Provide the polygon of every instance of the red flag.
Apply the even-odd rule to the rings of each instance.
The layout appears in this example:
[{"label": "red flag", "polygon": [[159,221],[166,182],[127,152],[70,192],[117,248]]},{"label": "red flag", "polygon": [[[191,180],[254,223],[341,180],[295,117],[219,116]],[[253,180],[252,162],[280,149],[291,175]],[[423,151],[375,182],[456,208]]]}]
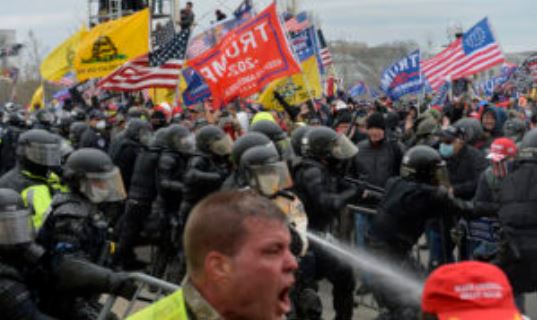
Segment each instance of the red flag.
[{"label": "red flag", "polygon": [[259,91],[273,80],[300,72],[300,66],[295,60],[281,26],[276,11],[276,6],[274,3],[256,16],[230,32],[212,49],[189,61],[188,64],[204,78],[209,87],[214,98],[226,103],[238,97],[247,97]]}]

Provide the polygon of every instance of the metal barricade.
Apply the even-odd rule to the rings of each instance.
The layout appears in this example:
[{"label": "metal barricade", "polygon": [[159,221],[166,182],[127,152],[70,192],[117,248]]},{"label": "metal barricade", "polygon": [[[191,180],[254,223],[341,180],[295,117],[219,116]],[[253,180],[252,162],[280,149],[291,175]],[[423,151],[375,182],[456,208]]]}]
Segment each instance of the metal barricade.
[{"label": "metal barricade", "polygon": [[[172,293],[180,288],[178,285],[164,281],[158,278],[153,277],[143,273],[129,273],[129,278],[133,280],[139,285],[135,294],[133,297],[128,303],[122,315],[118,319],[125,319],[133,310],[135,303],[140,302],[152,303],[160,299],[166,295]],[[111,313],[117,301],[117,296],[109,295],[106,300],[104,306],[99,314],[97,320],[105,320]],[[143,290],[147,288],[150,290]]]}]

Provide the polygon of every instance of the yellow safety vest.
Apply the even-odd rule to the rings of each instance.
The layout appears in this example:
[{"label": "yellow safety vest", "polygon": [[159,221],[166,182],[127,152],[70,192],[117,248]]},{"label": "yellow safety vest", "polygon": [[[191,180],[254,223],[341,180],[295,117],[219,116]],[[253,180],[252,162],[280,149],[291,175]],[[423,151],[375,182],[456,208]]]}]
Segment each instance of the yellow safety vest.
[{"label": "yellow safety vest", "polygon": [[49,188],[58,192],[67,192],[68,188],[65,186],[61,186],[60,179],[55,173],[51,173],[47,179],[32,175],[32,174],[26,171],[22,171],[23,175],[33,179],[42,181],[43,183],[29,186],[21,191],[21,196],[25,206],[31,209],[33,215],[32,219],[35,230],[39,230],[43,223],[47,215],[53,196]]},{"label": "yellow safety vest", "polygon": [[179,289],[174,293],[152,304],[138,312],[128,317],[127,320],[188,320],[188,317],[182,289]]},{"label": "yellow safety vest", "polygon": [[33,185],[26,188],[21,192],[21,196],[24,202],[25,206],[31,209],[33,215],[32,219],[34,227],[37,231],[41,227],[46,217],[47,211],[51,203],[52,199],[49,189],[47,185],[42,184],[40,185]]}]

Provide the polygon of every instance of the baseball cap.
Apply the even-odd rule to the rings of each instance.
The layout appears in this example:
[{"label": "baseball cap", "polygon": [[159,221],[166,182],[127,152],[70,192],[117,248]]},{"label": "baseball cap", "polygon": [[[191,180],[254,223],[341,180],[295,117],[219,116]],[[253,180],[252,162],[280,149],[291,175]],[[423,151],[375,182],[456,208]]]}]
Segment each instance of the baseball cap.
[{"label": "baseball cap", "polygon": [[517,147],[513,140],[503,137],[494,140],[491,145],[490,149],[490,153],[487,155],[487,159],[489,159],[495,162],[499,162],[508,157],[512,156],[512,157],[516,156],[517,151]]},{"label": "baseball cap", "polygon": [[512,289],[506,275],[497,267],[491,264],[474,261],[464,262],[444,265],[435,270],[426,281],[422,298],[422,308],[423,312],[435,315],[441,320],[473,320],[477,319],[498,320],[521,320],[522,316],[515,305]]},{"label": "baseball cap", "polygon": [[464,134],[465,132],[463,128],[452,126],[448,126],[447,128],[439,132],[438,135],[439,137],[448,141],[452,141],[456,139],[456,138],[460,138],[462,139],[464,138]]}]

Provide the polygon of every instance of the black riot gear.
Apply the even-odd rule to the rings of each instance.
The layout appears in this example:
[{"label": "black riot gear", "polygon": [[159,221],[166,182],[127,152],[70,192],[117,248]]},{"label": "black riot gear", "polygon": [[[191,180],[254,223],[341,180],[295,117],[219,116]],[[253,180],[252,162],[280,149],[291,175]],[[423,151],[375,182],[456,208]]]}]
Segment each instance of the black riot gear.
[{"label": "black riot gear", "polygon": [[134,171],[131,179],[129,191],[124,213],[121,217],[120,223],[119,242],[118,251],[115,256],[116,260],[116,264],[121,264],[125,270],[138,268],[138,264],[133,248],[140,238],[140,233],[148,223],[148,218],[152,212],[152,203],[157,197],[158,184],[157,186],[158,177],[157,168],[159,164],[159,159],[168,142],[169,128],[162,128],[156,131],[148,148],[142,150],[136,159],[134,167]]},{"label": "black riot gear", "polygon": [[126,197],[126,194],[119,170],[114,165],[109,156],[105,153],[97,149],[87,148],[83,148],[72,153],[69,157],[64,167],[64,173],[63,177],[66,183],[74,190],[78,191],[84,195],[94,203],[107,202],[122,200]]},{"label": "black riot gear", "polygon": [[128,121],[125,131],[125,137],[146,146],[150,143],[151,138],[152,134],[152,129],[151,124],[146,121],[138,119],[132,119]]},{"label": "black riot gear", "polygon": [[16,110],[8,113],[7,117],[7,121],[8,125],[2,132],[0,150],[0,173],[4,173],[10,170],[15,166],[16,162],[16,150],[17,142],[26,125],[24,115],[21,111]]},{"label": "black riot gear", "polygon": [[289,170],[285,161],[281,161],[278,152],[272,144],[267,146],[260,146],[252,147],[243,154],[240,161],[240,169],[249,185],[260,193],[265,196],[271,197],[281,190],[292,187],[292,180]]},{"label": "black riot gear", "polygon": [[305,141],[303,141],[307,133],[311,130],[311,126],[302,126],[292,131],[291,136],[291,143],[294,151],[298,156],[302,156],[304,155]]},{"label": "black riot gear", "polygon": [[234,164],[238,166],[243,153],[254,146],[258,146],[271,144],[271,140],[263,134],[256,132],[248,132],[248,133],[240,137],[234,142],[231,153],[231,159]]},{"label": "black riot gear", "polygon": [[24,113],[20,110],[15,110],[7,113],[7,123],[10,125],[16,126],[20,128],[22,128],[26,126],[25,118]]},{"label": "black riot gear", "polygon": [[[268,137],[263,134],[256,132],[249,132],[244,135],[240,137],[234,142],[231,153],[231,161],[235,169],[239,168],[240,161],[242,154],[251,148],[256,146],[273,145],[271,141]],[[222,186],[222,190],[230,190],[240,188],[246,186],[247,182],[242,172],[238,170],[233,170]]]},{"label": "black riot gear", "polygon": [[54,114],[50,111],[45,109],[41,109],[36,112],[35,117],[36,123],[34,124],[34,128],[46,129],[50,129],[54,123],[55,122],[55,118]]},{"label": "black riot gear", "polygon": [[339,134],[331,128],[325,127],[316,127],[307,132],[306,143],[307,154],[312,157],[318,159],[322,159],[333,158],[339,160],[343,160],[351,158],[357,154],[358,149],[344,134]]},{"label": "black riot gear", "polygon": [[251,126],[250,130],[254,132],[259,132],[265,135],[272,141],[273,141],[282,159],[287,160],[291,160],[294,158],[295,154],[291,145],[291,142],[287,134],[279,125],[272,121],[268,120],[259,120]]},{"label": "black riot gear", "polygon": [[152,134],[152,127],[148,122],[138,119],[131,119],[127,124],[126,129],[115,138],[112,143],[109,150],[109,154],[114,164],[118,166],[127,191],[129,190],[131,180],[134,170],[135,163],[137,157],[143,149],[147,148],[151,140]]},{"label": "black riot gear", "polygon": [[32,129],[20,135],[17,146],[17,155],[20,159],[42,167],[55,167],[60,165],[61,158],[60,149],[60,138],[57,136],[41,129]]},{"label": "black riot gear", "polygon": [[69,128],[69,139],[74,149],[78,149],[79,147],[80,140],[83,133],[88,129],[88,125],[84,122],[80,121],[76,121],[71,124]]},{"label": "black riot gear", "polygon": [[256,132],[260,132],[268,137],[273,141],[278,141],[287,138],[287,135],[283,129],[279,125],[272,121],[268,120],[260,120],[251,125],[250,131]]},{"label": "black riot gear", "polygon": [[433,185],[440,185],[447,182],[447,171],[445,162],[436,150],[428,146],[423,145],[419,146],[416,146],[407,151],[403,158],[401,166],[401,176],[408,179],[414,180],[417,182]]},{"label": "black riot gear", "polygon": [[210,154],[220,156],[225,156],[231,153],[232,142],[228,135],[224,131],[218,127],[213,125],[207,125],[198,130],[196,134],[196,146],[198,150],[206,154]]},{"label": "black riot gear", "polygon": [[187,127],[178,124],[174,124],[168,127],[167,141],[167,145],[169,149],[178,152],[182,152],[186,153],[193,152],[195,148],[195,137],[192,133]]}]

